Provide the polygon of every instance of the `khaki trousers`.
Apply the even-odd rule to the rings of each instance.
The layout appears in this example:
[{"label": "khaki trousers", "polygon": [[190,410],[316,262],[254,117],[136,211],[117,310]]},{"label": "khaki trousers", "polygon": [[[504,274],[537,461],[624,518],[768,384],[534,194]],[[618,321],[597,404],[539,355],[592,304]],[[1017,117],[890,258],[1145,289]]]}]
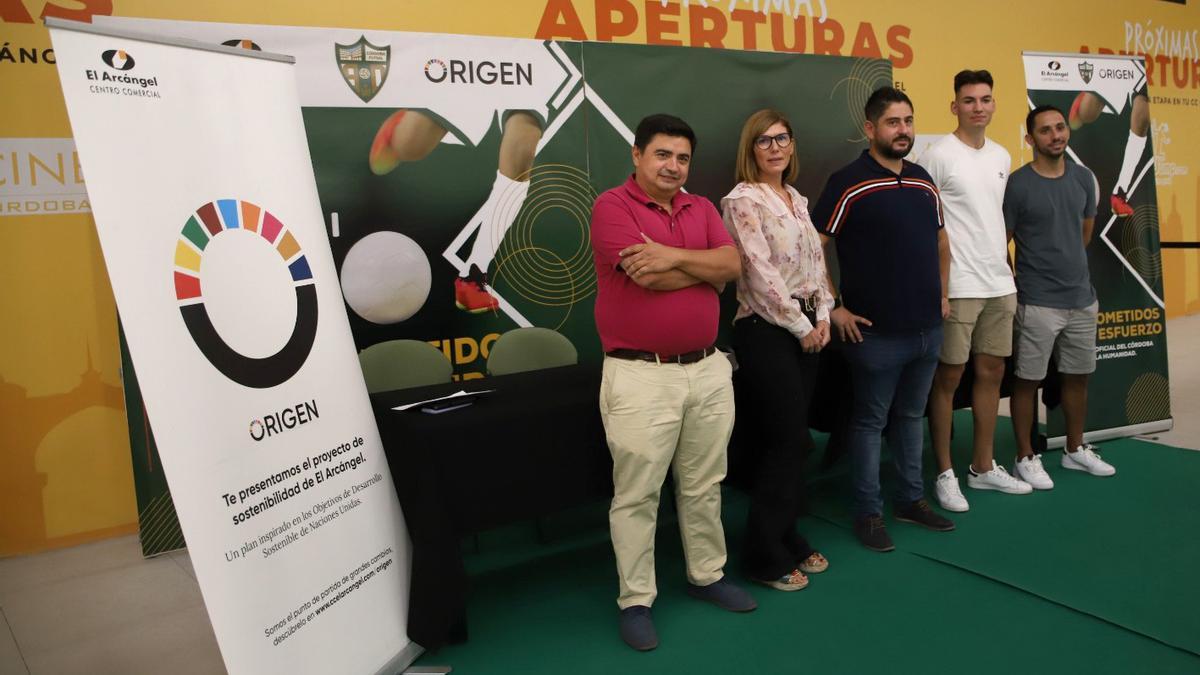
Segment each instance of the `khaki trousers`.
[{"label": "khaki trousers", "polygon": [[610,527],[620,582],[619,608],[637,605],[651,606],[656,598],[654,554],[656,522],[661,489],[669,468],[673,470],[677,510],[689,582],[705,586],[721,579],[727,556],[722,524],[720,483],[727,471],[727,446],[735,416],[730,361],[719,352],[698,362],[686,365],[605,358],[600,395],[600,410],[613,462],[614,497],[610,509]]}]

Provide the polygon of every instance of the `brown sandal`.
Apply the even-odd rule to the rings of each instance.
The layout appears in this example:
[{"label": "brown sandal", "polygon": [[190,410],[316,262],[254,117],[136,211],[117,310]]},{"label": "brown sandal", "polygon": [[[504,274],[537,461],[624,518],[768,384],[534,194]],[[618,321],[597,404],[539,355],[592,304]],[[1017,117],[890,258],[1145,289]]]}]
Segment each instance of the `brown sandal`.
[{"label": "brown sandal", "polygon": [[820,552],[814,552],[797,566],[799,570],[807,574],[815,574],[823,572],[828,568],[829,564],[828,560]]}]

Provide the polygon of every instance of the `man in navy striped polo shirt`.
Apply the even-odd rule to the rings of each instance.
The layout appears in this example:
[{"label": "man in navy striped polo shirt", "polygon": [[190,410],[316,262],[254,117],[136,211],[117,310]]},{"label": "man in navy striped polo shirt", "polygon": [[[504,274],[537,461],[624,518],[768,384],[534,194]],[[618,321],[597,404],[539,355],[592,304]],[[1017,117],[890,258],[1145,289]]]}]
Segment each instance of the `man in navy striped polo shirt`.
[{"label": "man in navy striped polo shirt", "polygon": [[830,318],[843,342],[852,377],[853,401],[847,441],[853,463],[854,531],[865,547],[881,552],[895,549],[883,523],[879,471],[881,436],[885,428],[899,481],[894,498],[894,518],[940,531],[954,530],[954,523],[933,511],[925,499],[922,475],[923,418],[942,339],[942,321],[950,311],[947,297],[950,253],[943,224],[938,192],[926,170],[904,159],[913,146],[913,106],[908,96],[889,86],[874,91],[865,105],[864,132],[871,145],[860,157],[830,177],[811,217],[826,242],[834,239],[841,277],[840,300]]}]

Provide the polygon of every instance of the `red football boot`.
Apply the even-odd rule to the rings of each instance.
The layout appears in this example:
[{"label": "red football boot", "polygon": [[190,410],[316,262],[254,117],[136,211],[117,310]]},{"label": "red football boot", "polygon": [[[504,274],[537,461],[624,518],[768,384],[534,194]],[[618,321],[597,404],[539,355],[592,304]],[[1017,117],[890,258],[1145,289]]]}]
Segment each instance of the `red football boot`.
[{"label": "red football boot", "polygon": [[476,265],[471,265],[467,277],[458,277],[455,281],[455,291],[456,305],[458,309],[474,314],[490,311],[496,312],[499,307],[498,301],[486,289],[487,280],[486,276]]},{"label": "red football boot", "polygon": [[399,110],[388,117],[381,126],[374,137],[369,156],[369,162],[370,170],[376,175],[384,175],[395,169],[400,163],[399,155],[391,148],[391,141],[395,128],[407,112],[404,110]]},{"label": "red football boot", "polygon": [[1112,194],[1110,198],[1110,204],[1112,213],[1118,217],[1127,217],[1133,214],[1134,210],[1129,204],[1124,190],[1119,189],[1116,193]]}]

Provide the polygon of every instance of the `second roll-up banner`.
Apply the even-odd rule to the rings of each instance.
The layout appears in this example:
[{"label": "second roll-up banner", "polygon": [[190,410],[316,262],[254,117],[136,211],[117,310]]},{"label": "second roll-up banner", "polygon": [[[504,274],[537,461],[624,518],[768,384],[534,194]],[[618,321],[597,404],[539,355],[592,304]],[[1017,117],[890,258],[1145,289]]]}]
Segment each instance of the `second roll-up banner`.
[{"label": "second roll-up banner", "polygon": [[364,386],[321,213],[290,58],[109,30],[48,19],[66,102],[111,282],[148,412],[201,590],[227,669],[233,673],[366,673],[398,670],[412,661],[420,649],[405,636],[410,562],[408,538]]},{"label": "second roll-up banner", "polygon": [[[1029,108],[1050,103],[1066,113],[1071,131],[1067,153],[1071,161],[1087,166],[1097,180],[1097,208],[1093,238],[1088,248],[1091,279],[1099,304],[1096,349],[1097,367],[1090,383],[1085,438],[1093,442],[1169,430],[1172,426],[1168,372],[1166,323],[1153,140],[1150,133],[1150,93],[1144,58],[1136,56],[1027,52],[1023,53]],[[1047,431],[1051,448],[1065,443],[1065,424],[1060,408],[1049,413]]]}]

